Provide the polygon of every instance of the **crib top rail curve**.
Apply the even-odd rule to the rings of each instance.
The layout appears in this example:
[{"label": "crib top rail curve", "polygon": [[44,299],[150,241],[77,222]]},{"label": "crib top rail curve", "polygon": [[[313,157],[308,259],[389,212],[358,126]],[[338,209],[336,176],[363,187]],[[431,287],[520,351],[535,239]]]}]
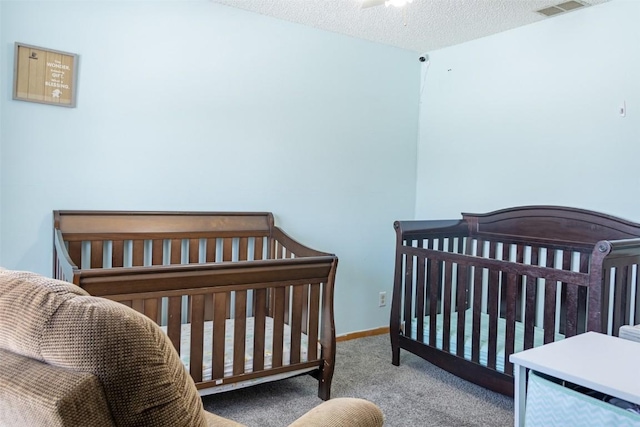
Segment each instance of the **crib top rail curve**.
[{"label": "crib top rail curve", "polygon": [[482,214],[462,213],[463,220],[468,224],[471,235],[480,238],[523,239],[532,242],[538,242],[561,246],[568,245],[575,247],[592,247],[601,240],[616,240],[640,238],[640,224],[599,212],[569,207],[539,205],[541,206],[523,206],[504,209]]},{"label": "crib top rail curve", "polygon": [[394,222],[394,228],[400,240],[415,240],[441,237],[464,236],[468,235],[468,226],[464,221],[460,220],[405,220]]},{"label": "crib top rail curve", "polygon": [[556,249],[567,249],[590,253],[598,241],[636,240],[640,243],[640,224],[617,217],[593,211],[568,207],[539,205],[541,206],[525,206],[509,208],[481,214],[462,213],[462,220],[416,220],[398,221],[394,222],[399,246],[414,240],[460,237],[469,237],[481,240],[508,243],[535,245]]}]

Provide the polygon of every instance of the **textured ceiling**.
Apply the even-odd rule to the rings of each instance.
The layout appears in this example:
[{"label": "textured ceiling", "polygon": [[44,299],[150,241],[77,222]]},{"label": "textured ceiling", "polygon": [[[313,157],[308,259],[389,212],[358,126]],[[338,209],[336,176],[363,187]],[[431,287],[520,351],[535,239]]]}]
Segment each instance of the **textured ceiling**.
[{"label": "textured ceiling", "polygon": [[[360,9],[360,0],[211,0],[212,2],[234,7],[289,21],[421,53],[427,52],[472,40],[546,19],[555,19],[555,17],[545,17],[535,11],[567,1],[565,0],[415,0],[402,9],[385,5]],[[592,5],[603,3],[611,0],[580,0],[583,4]],[[582,9],[564,13],[581,13]]]}]

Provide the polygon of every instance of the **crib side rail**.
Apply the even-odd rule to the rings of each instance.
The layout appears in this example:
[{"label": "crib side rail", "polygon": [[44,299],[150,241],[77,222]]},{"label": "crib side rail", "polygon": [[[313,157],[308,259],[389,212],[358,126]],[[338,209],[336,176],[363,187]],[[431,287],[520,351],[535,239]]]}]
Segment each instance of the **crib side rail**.
[{"label": "crib side rail", "polygon": [[103,269],[90,269],[78,271],[80,285],[92,295],[109,297],[113,295],[152,292],[169,292],[206,286],[241,286],[259,283],[268,284],[284,281],[295,282],[311,278],[326,279],[332,266],[333,257],[316,257],[281,260],[260,260],[249,262],[166,265],[143,267],[131,267]]},{"label": "crib side rail", "polygon": [[[508,354],[555,340],[561,323],[564,336],[576,335],[583,326],[579,326],[579,318],[586,308],[579,306],[577,295],[582,292],[586,294],[589,288],[589,276],[584,267],[586,258],[582,257],[580,271],[573,271],[567,268],[568,255],[559,266],[552,263],[540,263],[535,250],[529,263],[523,263],[524,247],[457,237],[460,242],[454,245],[454,249],[437,247],[442,243],[423,242],[397,246],[397,266],[392,309],[392,338],[399,331],[398,339],[414,340],[512,376],[512,366],[508,360]],[[517,322],[523,325],[516,345]],[[561,295],[563,291],[571,295],[564,300]],[[394,364],[399,352],[394,349]],[[456,241],[449,237],[445,242]],[[470,335],[471,345],[467,340]]]}]

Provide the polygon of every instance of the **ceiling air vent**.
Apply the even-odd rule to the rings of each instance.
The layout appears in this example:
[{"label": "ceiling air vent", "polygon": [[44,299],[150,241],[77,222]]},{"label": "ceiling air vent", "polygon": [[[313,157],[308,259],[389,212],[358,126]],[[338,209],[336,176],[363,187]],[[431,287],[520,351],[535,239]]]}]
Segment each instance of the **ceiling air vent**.
[{"label": "ceiling air vent", "polygon": [[552,16],[584,7],[587,5],[581,2],[576,1],[572,1],[574,0],[548,7],[537,11],[539,13],[546,16]]}]

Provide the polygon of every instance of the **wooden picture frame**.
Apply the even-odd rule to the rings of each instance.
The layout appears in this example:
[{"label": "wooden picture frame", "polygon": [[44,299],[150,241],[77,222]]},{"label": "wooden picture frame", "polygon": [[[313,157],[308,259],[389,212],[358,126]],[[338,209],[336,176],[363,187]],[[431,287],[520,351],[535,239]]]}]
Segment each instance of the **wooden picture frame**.
[{"label": "wooden picture frame", "polygon": [[15,42],[13,99],[67,107],[76,107],[76,100],[78,55],[70,53]]}]

